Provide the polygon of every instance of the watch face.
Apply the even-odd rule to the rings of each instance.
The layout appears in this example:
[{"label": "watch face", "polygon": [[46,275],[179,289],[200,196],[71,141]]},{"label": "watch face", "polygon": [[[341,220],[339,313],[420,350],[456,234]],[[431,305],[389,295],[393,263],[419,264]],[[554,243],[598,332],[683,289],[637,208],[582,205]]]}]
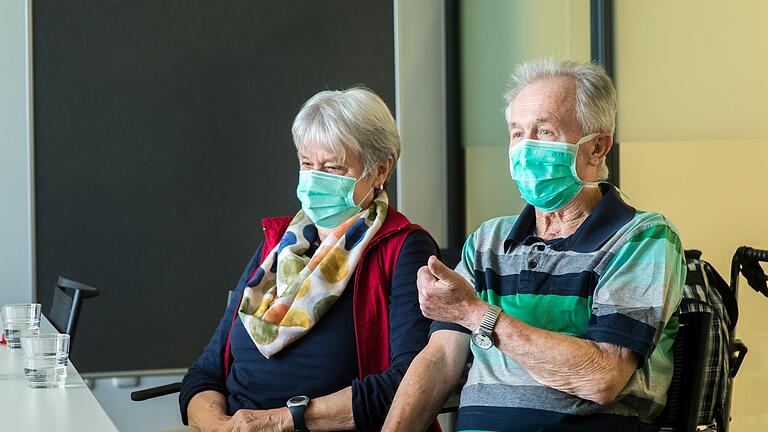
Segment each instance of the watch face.
[{"label": "watch face", "polygon": [[294,406],[307,405],[309,401],[309,397],[301,395],[303,396],[296,396],[292,398],[287,401],[287,406],[290,407]]},{"label": "watch face", "polygon": [[491,336],[481,332],[477,332],[472,334],[471,339],[474,344],[478,347],[485,350],[490,349],[494,344],[493,340],[492,340]]}]

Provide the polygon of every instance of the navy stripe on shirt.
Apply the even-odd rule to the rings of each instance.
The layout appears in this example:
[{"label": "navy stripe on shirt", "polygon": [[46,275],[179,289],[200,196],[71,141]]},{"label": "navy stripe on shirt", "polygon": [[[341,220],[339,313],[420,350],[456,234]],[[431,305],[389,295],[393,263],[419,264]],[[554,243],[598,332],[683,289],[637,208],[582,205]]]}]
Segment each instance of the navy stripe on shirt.
[{"label": "navy stripe on shirt", "polygon": [[478,293],[490,289],[500,296],[520,294],[575,296],[587,298],[593,295],[597,280],[595,273],[591,271],[584,271],[577,273],[569,273],[558,275],[525,270],[518,274],[500,275],[490,268],[474,271],[475,288]]},{"label": "navy stripe on shirt", "polygon": [[619,313],[614,313],[600,316],[592,315],[586,332],[585,337],[595,342],[604,342],[609,343],[627,348],[638,354],[643,361],[647,359],[653,349],[653,341],[656,331],[654,327],[640,321]]},{"label": "navy stripe on shirt", "polygon": [[523,432],[629,432],[647,432],[658,431],[658,425],[644,424],[634,417],[600,413],[587,416],[567,414],[536,409],[483,406],[466,406],[459,409],[456,431],[468,431]]}]

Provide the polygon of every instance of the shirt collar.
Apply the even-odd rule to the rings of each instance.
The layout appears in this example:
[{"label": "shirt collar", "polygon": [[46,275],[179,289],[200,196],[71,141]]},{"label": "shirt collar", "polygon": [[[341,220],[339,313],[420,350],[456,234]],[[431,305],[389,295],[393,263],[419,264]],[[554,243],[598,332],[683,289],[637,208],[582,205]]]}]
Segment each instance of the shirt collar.
[{"label": "shirt collar", "polygon": [[[550,243],[552,249],[560,251],[568,250],[583,253],[592,252],[598,249],[607,241],[622,227],[634,217],[636,210],[624,202],[615,187],[608,183],[600,183],[600,189],[603,195],[594,210],[572,235]],[[542,241],[535,236],[535,208],[529,204],[523,209],[504,242],[504,250],[509,251],[517,244],[531,244]]]}]

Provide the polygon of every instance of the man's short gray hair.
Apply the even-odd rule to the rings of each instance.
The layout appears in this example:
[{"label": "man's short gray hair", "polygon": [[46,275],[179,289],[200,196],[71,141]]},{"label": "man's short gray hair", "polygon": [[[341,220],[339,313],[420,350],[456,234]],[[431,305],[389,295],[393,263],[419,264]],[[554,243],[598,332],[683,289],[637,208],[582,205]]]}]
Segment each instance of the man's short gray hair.
[{"label": "man's short gray hair", "polygon": [[298,152],[303,152],[318,148],[343,157],[348,149],[362,161],[365,175],[372,173],[377,165],[391,156],[396,163],[400,154],[400,140],[395,121],[389,109],[382,99],[369,89],[362,87],[354,87],[346,90],[336,91],[321,91],[305,102],[295,119],[292,128],[293,140]]},{"label": "man's short gray hair", "polygon": [[[611,79],[603,68],[596,64],[548,58],[527,61],[520,64],[515,68],[511,76],[511,83],[505,94],[505,114],[508,124],[510,119],[512,103],[519,93],[528,85],[543,79],[558,77],[566,77],[574,80],[576,91],[576,116],[580,126],[582,137],[591,133],[613,133],[615,129],[617,102],[616,90]],[[604,159],[599,174],[600,180],[608,178],[608,170]]]}]

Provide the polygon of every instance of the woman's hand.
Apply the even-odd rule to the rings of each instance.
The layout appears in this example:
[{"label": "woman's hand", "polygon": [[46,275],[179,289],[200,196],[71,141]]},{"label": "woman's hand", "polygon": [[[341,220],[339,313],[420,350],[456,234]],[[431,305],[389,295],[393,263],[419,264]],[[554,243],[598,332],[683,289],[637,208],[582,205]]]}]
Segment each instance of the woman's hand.
[{"label": "woman's hand", "polygon": [[269,410],[251,410],[243,409],[239,410],[224,424],[216,432],[291,432],[293,427],[293,423],[291,415],[287,408],[281,408]]},{"label": "woman's hand", "polygon": [[219,430],[232,418],[226,414],[226,400],[224,395],[218,392],[211,390],[206,390],[193,396],[188,406],[189,425],[203,432],[215,432]]}]

